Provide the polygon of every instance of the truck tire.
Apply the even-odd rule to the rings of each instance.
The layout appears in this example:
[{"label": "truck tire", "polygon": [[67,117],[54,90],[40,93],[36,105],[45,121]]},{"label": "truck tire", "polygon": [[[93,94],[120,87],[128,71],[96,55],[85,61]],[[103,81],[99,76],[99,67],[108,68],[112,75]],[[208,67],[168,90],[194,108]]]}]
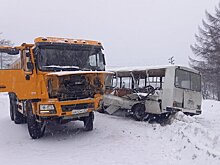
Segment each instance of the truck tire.
[{"label": "truck tire", "polygon": [[10,100],[10,117],[11,121],[14,121],[14,112],[13,107],[12,100],[9,96]]},{"label": "truck tire", "polygon": [[18,107],[16,103],[14,103],[13,108],[14,112],[13,110],[14,119],[14,123],[17,124],[22,124],[26,123],[26,117],[18,111]]},{"label": "truck tire", "polygon": [[10,96],[10,117],[12,121],[14,121],[15,124],[21,124],[26,123],[26,117],[18,111],[18,108],[16,95],[12,94]]},{"label": "truck tire", "polygon": [[89,116],[83,118],[84,126],[84,130],[87,131],[92,131],[93,129],[94,114],[94,112],[90,112],[89,115]]},{"label": "truck tire", "polygon": [[145,105],[143,104],[136,104],[132,107],[131,111],[132,109],[133,114],[133,118],[138,121],[142,121],[146,115],[145,110]]},{"label": "truck tire", "polygon": [[34,114],[33,113],[31,102],[27,102],[27,122],[29,134],[30,135],[32,139],[37,139],[41,138],[44,134],[45,130],[45,122],[43,121],[39,121],[37,120],[37,116]]}]

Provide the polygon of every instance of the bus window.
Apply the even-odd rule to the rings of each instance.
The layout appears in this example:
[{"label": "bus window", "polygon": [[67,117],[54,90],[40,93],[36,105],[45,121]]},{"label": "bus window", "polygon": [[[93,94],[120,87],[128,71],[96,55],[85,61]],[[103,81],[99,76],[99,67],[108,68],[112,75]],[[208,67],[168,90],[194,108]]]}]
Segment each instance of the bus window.
[{"label": "bus window", "polygon": [[181,88],[186,89],[197,91],[201,91],[201,76],[198,74],[191,72],[180,69],[176,69],[175,85],[177,88]]},{"label": "bus window", "polygon": [[146,79],[139,79],[139,87],[141,88],[146,86],[146,81],[145,83]]},{"label": "bus window", "polygon": [[191,73],[191,86],[192,90],[199,91],[201,91],[201,76],[197,74],[193,73]]},{"label": "bus window", "polygon": [[122,77],[122,84],[121,88],[130,88],[131,90],[132,86],[132,78],[130,77]]}]

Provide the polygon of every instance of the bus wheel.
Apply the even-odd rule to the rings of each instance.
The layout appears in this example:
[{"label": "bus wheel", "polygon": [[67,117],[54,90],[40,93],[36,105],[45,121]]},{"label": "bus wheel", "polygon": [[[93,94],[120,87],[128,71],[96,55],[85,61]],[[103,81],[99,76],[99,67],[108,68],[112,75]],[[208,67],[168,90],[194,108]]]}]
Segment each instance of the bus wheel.
[{"label": "bus wheel", "polygon": [[143,104],[136,104],[132,107],[131,111],[132,109],[133,114],[133,118],[138,121],[142,121],[146,115],[145,110],[145,105]]},{"label": "bus wheel", "polygon": [[94,116],[94,112],[90,112],[89,115],[89,116],[83,118],[84,126],[84,130],[87,131],[92,131],[93,129],[93,124]]},{"label": "bus wheel", "polygon": [[163,126],[166,125],[171,124],[172,120],[171,122],[172,118],[172,114],[170,113],[163,113],[165,114],[157,115],[156,118],[156,122]]},{"label": "bus wheel", "polygon": [[45,123],[44,121],[40,121],[38,120],[36,115],[34,114],[33,113],[32,107],[30,102],[28,102],[27,105],[27,122],[29,134],[33,139],[37,139],[41,138],[44,134],[45,130]]}]

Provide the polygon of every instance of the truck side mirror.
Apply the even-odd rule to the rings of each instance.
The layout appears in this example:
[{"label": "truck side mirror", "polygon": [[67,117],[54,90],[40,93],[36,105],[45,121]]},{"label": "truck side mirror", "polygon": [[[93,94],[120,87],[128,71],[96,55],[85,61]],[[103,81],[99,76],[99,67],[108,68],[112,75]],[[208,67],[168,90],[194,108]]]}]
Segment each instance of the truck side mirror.
[{"label": "truck side mirror", "polygon": [[31,63],[33,62],[27,62],[27,69],[29,70],[33,70],[34,68],[33,64]]}]

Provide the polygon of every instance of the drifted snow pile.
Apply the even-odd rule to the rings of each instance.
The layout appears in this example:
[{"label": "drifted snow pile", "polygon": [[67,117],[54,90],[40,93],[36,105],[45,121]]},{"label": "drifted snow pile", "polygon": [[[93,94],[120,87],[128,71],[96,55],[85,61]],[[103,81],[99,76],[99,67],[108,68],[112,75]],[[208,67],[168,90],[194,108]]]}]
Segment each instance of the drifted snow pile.
[{"label": "drifted snow pile", "polygon": [[[209,123],[209,125],[202,125],[205,123],[202,123],[203,118],[199,117],[192,117],[184,115],[182,112],[178,112],[174,117],[174,120],[172,124],[174,125],[177,124],[182,126],[177,129],[178,133],[178,134],[187,139],[188,142],[193,144],[194,145],[196,149],[205,151],[209,155],[213,156],[214,157],[219,157],[220,159],[220,132],[215,132],[215,130],[211,128],[215,126],[213,125],[212,127]],[[210,122],[208,121],[207,121],[208,123]]]},{"label": "drifted snow pile", "polygon": [[[174,117],[171,125],[167,126],[174,135],[170,140],[177,143],[173,143],[182,147],[176,150],[175,154],[179,156],[175,157],[180,159],[188,155],[192,155],[192,159],[196,161],[196,159],[200,160],[204,159],[206,160],[210,159],[213,160],[209,163],[220,164],[220,103],[216,101],[207,100],[203,102],[203,111],[202,115],[196,116],[192,116],[194,117],[184,115],[182,112],[178,112]],[[208,163],[201,162],[203,165]]]}]

